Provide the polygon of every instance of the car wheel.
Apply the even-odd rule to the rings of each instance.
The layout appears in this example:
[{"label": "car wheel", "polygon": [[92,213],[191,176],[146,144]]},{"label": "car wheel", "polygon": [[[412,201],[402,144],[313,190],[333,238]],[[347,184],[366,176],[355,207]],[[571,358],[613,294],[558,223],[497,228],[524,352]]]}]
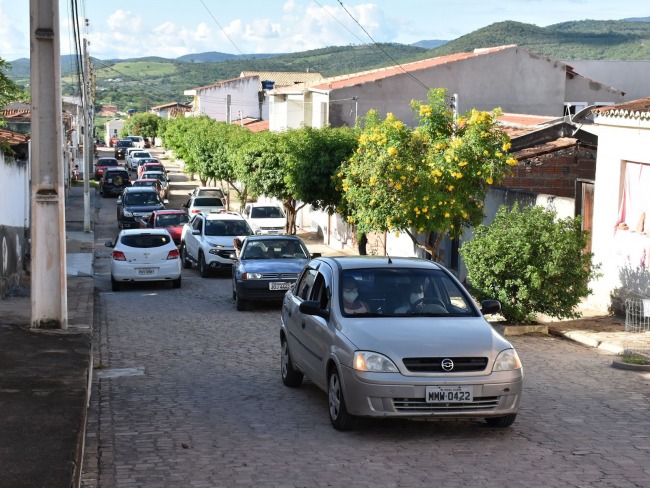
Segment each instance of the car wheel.
[{"label": "car wheel", "polygon": [[289,387],[298,387],[302,383],[303,377],[303,373],[295,370],[291,358],[286,338],[283,337],[281,341],[281,372],[283,384]]},{"label": "car wheel", "polygon": [[489,427],[493,427],[500,428],[505,428],[511,426],[514,422],[516,418],[517,414],[511,414],[506,416],[498,417],[491,417],[485,419]]},{"label": "car wheel", "polygon": [[181,252],[180,250],[182,266],[186,269],[190,269],[192,265],[191,261],[188,258],[187,254],[187,250],[185,244],[181,244]]},{"label": "car wheel", "polygon": [[204,278],[208,276],[208,274],[209,274],[207,265],[205,261],[204,255],[201,253],[199,253],[199,270],[200,276]]},{"label": "car wheel", "polygon": [[240,297],[240,295],[236,294],[235,295],[236,305],[236,309],[239,311],[246,311],[248,308],[248,301]]},{"label": "car wheel", "polygon": [[174,280],[172,280],[172,287],[175,288],[181,288],[181,278],[179,275],[179,278]]},{"label": "car wheel", "polygon": [[120,291],[120,283],[118,282],[111,276],[111,290],[115,292]]},{"label": "car wheel", "polygon": [[355,417],[348,413],[343,392],[339,373],[337,369],[333,368],[329,375],[328,386],[328,394],[329,412],[330,420],[334,428],[340,431],[349,431],[354,427]]}]

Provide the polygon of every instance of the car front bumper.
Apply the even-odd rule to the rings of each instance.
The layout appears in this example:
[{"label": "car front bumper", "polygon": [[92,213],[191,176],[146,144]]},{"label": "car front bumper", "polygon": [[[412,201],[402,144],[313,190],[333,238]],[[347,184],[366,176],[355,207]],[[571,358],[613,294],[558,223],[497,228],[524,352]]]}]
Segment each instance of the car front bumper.
[{"label": "car front bumper", "polygon": [[[246,300],[257,301],[282,301],[286,293],[287,289],[271,290],[271,283],[289,283],[289,286],[293,286],[296,280],[283,280],[279,279],[275,280],[269,280],[264,279],[260,280],[236,280],[236,292],[239,297]],[[279,286],[287,286],[286,284]]]},{"label": "car front bumper", "polygon": [[[485,376],[442,377],[438,376],[424,377],[420,376],[416,377],[405,376],[398,373],[364,373],[343,366],[341,372],[347,409],[351,415],[374,417],[430,418],[449,419],[498,417],[517,413],[520,404],[523,385],[523,374],[520,370],[496,373]],[[470,386],[474,395],[472,402],[456,403],[428,403],[425,397],[426,386]]]}]

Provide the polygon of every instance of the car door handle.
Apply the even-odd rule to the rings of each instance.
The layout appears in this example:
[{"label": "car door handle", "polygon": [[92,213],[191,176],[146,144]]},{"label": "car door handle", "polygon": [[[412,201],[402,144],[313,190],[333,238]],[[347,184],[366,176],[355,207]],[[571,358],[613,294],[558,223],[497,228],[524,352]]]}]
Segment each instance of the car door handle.
[{"label": "car door handle", "polygon": [[301,324],[301,327],[304,329],[306,326],[306,322],[303,320]]}]

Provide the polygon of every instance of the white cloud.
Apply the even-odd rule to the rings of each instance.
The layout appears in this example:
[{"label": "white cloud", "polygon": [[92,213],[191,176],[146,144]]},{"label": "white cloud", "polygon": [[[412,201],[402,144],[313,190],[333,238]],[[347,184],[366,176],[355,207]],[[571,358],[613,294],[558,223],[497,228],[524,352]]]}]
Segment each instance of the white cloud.
[{"label": "white cloud", "polygon": [[5,6],[14,3],[0,0],[0,57],[6,61],[9,61],[24,57],[29,57],[30,50],[29,29],[29,24],[22,25],[19,21],[21,17],[16,10],[15,5]]}]

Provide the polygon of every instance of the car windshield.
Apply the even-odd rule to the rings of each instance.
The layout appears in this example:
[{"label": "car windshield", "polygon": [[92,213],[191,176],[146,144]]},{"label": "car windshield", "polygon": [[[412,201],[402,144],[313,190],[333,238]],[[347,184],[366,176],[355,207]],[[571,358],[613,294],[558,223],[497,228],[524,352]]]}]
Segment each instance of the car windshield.
[{"label": "car windshield", "polygon": [[123,235],[120,240],[123,245],[135,248],[148,248],[161,247],[171,242],[170,236],[161,234],[137,234],[133,235]]},{"label": "car windshield", "polygon": [[125,197],[125,204],[137,206],[138,205],[157,205],[161,203],[159,197],[157,193],[149,192],[144,193],[127,193]]},{"label": "car windshield", "polygon": [[157,215],[156,220],[156,225],[159,227],[173,227],[182,225],[188,222],[189,218],[188,214],[184,213],[177,213],[173,214],[165,214]]},{"label": "car windshield", "polygon": [[220,198],[206,197],[195,198],[193,205],[200,207],[223,207],[223,203]]},{"label": "car windshield", "polygon": [[248,225],[244,220],[230,220],[226,221],[218,220],[207,220],[205,227],[205,235],[210,236],[235,236],[252,235],[252,231]]},{"label": "car windshield", "polygon": [[375,269],[343,270],[341,276],[340,299],[343,316],[348,314],[375,316],[379,315],[396,317],[401,316],[476,316],[475,310],[471,303],[471,298],[446,274],[440,270],[428,270],[404,268],[379,268]]},{"label": "car windshield", "polygon": [[251,218],[283,218],[284,215],[279,207],[273,206],[266,207],[253,207],[251,213]]},{"label": "car windshield", "polygon": [[283,239],[266,239],[249,243],[243,250],[242,255],[242,259],[308,259],[309,257],[307,250],[299,241],[292,239]]}]

